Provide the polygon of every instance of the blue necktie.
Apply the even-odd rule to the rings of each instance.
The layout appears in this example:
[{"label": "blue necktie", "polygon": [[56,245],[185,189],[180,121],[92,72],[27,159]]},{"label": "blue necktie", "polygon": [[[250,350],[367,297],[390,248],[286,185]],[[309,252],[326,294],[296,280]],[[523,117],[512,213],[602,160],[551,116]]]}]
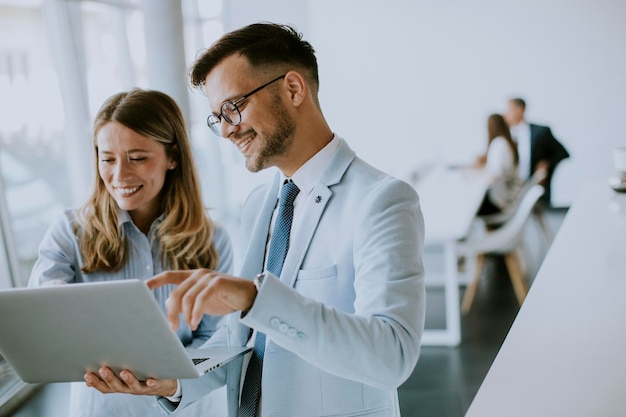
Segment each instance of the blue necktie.
[{"label": "blue necktie", "polygon": [[[274,228],[267,257],[267,270],[279,278],[289,245],[289,238],[293,217],[293,203],[300,189],[290,180],[285,182],[282,188],[277,219]],[[262,366],[265,347],[265,333],[257,332],[255,341],[254,350],[247,369],[242,392],[241,404],[239,408],[238,417],[255,417],[261,392],[261,386]]]}]

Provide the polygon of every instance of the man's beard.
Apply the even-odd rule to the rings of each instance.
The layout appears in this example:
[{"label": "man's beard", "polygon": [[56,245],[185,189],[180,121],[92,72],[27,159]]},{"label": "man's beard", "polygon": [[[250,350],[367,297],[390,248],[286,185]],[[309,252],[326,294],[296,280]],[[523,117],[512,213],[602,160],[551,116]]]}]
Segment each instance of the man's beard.
[{"label": "man's beard", "polygon": [[257,139],[262,141],[260,150],[255,158],[248,158],[246,161],[246,166],[249,171],[256,172],[271,166],[272,161],[281,156],[285,155],[292,145],[294,140],[296,125],[293,117],[289,114],[277,95],[272,102],[272,107],[271,112],[276,122],[276,127],[273,132],[261,136],[257,134]]}]

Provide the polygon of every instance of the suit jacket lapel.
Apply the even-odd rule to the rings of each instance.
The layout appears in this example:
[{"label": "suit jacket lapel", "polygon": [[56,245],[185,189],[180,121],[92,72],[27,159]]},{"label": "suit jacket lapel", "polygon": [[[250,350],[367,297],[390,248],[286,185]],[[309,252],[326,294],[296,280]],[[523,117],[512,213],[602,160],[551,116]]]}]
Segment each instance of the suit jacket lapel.
[{"label": "suit jacket lapel", "polygon": [[296,278],[304,257],[324,210],[332,195],[332,191],[327,187],[322,185],[317,185],[311,194],[307,196],[302,214],[302,220],[292,232],[294,233],[294,238],[290,240],[288,252],[283,267],[281,275],[281,280],[290,286],[294,286]]},{"label": "suit jacket lapel", "polygon": [[290,244],[281,275],[281,280],[289,286],[294,286],[299,271],[305,255],[325,209],[332,197],[333,193],[330,187],[340,182],[342,178],[356,155],[342,139],[339,147],[320,177],[318,184],[307,197],[300,222],[292,232],[294,234]]},{"label": "suit jacket lapel", "polygon": [[280,178],[280,174],[277,173],[272,183],[268,186],[258,211],[252,231],[250,231],[250,238],[244,252],[244,258],[240,275],[244,277],[252,279],[258,274],[263,271],[268,232],[273,212],[276,206]]},{"label": "suit jacket lapel", "polygon": [[530,137],[529,138],[529,166],[530,164],[529,170],[530,176],[532,176],[534,167],[538,161],[536,159],[537,155],[535,151],[535,145],[537,137],[537,126],[533,124],[529,124]]}]

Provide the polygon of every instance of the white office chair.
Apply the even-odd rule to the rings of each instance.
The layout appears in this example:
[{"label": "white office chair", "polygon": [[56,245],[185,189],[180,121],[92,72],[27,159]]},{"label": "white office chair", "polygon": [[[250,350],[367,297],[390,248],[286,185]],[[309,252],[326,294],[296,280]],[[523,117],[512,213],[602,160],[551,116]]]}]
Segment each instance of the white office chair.
[{"label": "white office chair", "polygon": [[[523,185],[515,199],[501,212],[493,214],[480,216],[478,217],[487,227],[496,228],[508,221],[516,212],[523,198],[531,187],[534,185],[540,184],[545,178],[547,174],[543,171],[537,171]],[[534,219],[538,224],[549,244],[553,241],[554,235],[544,215],[544,210],[541,204],[535,204],[532,211],[532,215]]]},{"label": "white office chair", "polygon": [[534,184],[525,189],[515,210],[511,215],[499,228],[487,231],[478,236],[472,236],[458,244],[459,253],[469,259],[474,256],[476,260],[473,280],[468,286],[462,301],[462,311],[465,315],[470,311],[482,272],[485,256],[489,254],[497,254],[504,255],[506,266],[511,279],[516,296],[521,306],[528,290],[528,286],[525,275],[526,271],[521,254],[521,246],[523,238],[524,227],[527,223],[539,198],[544,194],[544,188],[540,185]]}]

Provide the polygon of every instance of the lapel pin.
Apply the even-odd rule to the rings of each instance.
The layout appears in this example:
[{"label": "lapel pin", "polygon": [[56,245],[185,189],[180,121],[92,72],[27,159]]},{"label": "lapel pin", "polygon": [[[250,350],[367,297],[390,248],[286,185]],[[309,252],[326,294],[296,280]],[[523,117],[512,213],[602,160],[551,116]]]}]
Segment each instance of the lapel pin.
[{"label": "lapel pin", "polygon": [[315,199],[315,203],[320,203],[322,201],[322,197],[320,196],[316,196]]}]

